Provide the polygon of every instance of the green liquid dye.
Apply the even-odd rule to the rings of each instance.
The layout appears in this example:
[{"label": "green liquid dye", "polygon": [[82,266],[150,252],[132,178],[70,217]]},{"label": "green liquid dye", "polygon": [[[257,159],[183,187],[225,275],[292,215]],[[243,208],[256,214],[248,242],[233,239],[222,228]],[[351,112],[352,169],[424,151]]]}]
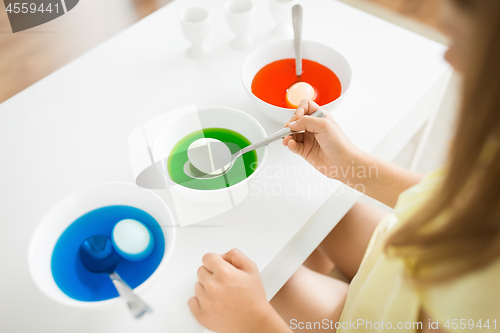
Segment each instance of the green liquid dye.
[{"label": "green liquid dye", "polygon": [[202,138],[211,138],[219,140],[226,143],[232,154],[252,143],[247,138],[237,132],[223,128],[208,128],[191,133],[180,140],[172,149],[168,158],[167,168],[171,179],[178,184],[192,189],[203,190],[213,190],[228,187],[236,184],[247,178],[254,172],[258,165],[257,153],[254,151],[249,152],[236,159],[231,169],[225,174],[215,178],[207,179],[196,179],[186,175],[183,169],[185,164],[188,160],[187,150],[191,143]]}]

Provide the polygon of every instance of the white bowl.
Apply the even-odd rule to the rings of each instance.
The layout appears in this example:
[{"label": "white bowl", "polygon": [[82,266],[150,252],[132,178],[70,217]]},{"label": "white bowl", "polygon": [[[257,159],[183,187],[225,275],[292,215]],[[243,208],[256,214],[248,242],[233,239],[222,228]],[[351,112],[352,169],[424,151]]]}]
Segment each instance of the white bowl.
[{"label": "white bowl", "polygon": [[[173,216],[169,208],[161,198],[150,190],[140,188],[133,184],[114,182],[90,186],[73,193],[58,203],[42,218],[35,231],[30,242],[28,254],[28,264],[30,273],[35,283],[42,292],[53,299],[67,305],[85,307],[91,307],[119,302],[118,298],[92,302],[80,301],[67,296],[56,284],[52,275],[51,264],[52,254],[57,241],[68,226],[84,214],[101,207],[116,205],[126,205],[140,209],[152,216],[161,226],[168,225],[175,225]],[[134,290],[138,294],[150,287],[166,267],[168,261],[173,251],[175,240],[175,228],[162,228],[165,239],[165,251],[161,263],[150,277]]]},{"label": "white bowl", "polygon": [[[187,135],[201,129],[215,127],[229,129],[234,131],[246,137],[250,142],[254,143],[266,137],[266,133],[263,127],[253,117],[242,111],[228,107],[214,106],[197,108],[191,109],[179,113],[174,117],[161,129],[154,142],[153,149],[153,154],[157,160],[159,158],[164,161],[169,156],[172,149],[178,141]],[[248,193],[248,184],[258,173],[262,168],[267,156],[267,146],[256,149],[258,160],[258,164],[257,168],[250,176],[238,183],[226,188],[211,190],[201,190],[189,188],[175,183],[171,180],[165,163],[163,163],[163,173],[167,179],[171,193],[178,194],[187,199],[199,202],[208,203],[218,203],[231,202],[236,205],[243,200]]]},{"label": "white bowl", "polygon": [[[265,66],[277,60],[295,57],[294,45],[293,40],[284,40],[270,44],[259,49],[250,55],[244,63],[241,74],[244,87],[259,111],[268,117],[283,124],[290,120],[293,115],[295,110],[275,106],[263,101],[253,94],[251,90],[251,84],[257,72]],[[341,96],[337,99],[321,107],[331,113],[339,104],[348,90],[352,79],[352,71],[348,62],[340,53],[325,45],[316,42],[303,40],[303,58],[317,62],[325,66],[334,72],[339,79],[342,87]]]}]

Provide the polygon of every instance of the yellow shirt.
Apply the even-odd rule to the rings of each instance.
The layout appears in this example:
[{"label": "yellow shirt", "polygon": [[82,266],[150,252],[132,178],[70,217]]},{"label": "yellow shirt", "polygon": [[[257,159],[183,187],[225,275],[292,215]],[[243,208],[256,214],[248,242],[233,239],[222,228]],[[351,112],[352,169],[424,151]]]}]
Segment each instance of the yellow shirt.
[{"label": "yellow shirt", "polygon": [[[422,325],[429,327],[429,321],[418,325],[421,307],[432,317],[432,326],[448,332],[500,332],[500,259],[485,268],[463,276],[451,282],[432,288],[424,293],[418,292],[404,275],[404,260],[385,256],[384,244],[389,230],[398,223],[403,223],[418,210],[437,188],[443,178],[443,170],[441,169],[426,177],[418,184],[402,193],[399,198],[393,213],[382,220],[373,234],[358,272],[351,283],[343,313],[337,327],[339,332],[391,332],[418,332]],[[490,326],[488,330],[485,324]]]}]

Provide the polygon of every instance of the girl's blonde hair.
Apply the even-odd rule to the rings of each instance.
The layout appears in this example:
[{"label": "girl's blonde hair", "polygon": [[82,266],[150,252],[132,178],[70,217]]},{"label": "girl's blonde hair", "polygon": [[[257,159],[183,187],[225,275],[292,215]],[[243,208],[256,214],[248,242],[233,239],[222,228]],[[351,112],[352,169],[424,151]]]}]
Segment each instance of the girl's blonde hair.
[{"label": "girl's blonde hair", "polygon": [[[461,108],[453,142],[448,159],[446,176],[441,187],[420,211],[391,235],[386,244],[386,250],[390,253],[406,259],[410,274],[418,284],[433,284],[451,280],[462,275],[484,267],[500,258],[500,149],[489,150],[489,158],[485,158],[485,148],[492,143],[500,143],[500,0],[452,0],[474,18],[474,38],[467,55],[463,73],[464,78]],[[446,222],[436,229],[434,223],[438,216],[447,216]]]}]

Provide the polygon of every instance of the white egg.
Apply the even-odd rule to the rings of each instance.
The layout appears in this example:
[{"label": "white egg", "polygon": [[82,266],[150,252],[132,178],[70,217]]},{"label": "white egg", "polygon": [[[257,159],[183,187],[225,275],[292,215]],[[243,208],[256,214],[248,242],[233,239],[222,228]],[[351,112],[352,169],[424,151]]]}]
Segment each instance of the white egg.
[{"label": "white egg", "polygon": [[300,103],[304,99],[308,99],[313,100],[316,96],[316,91],[313,86],[308,83],[304,82],[297,82],[287,89],[286,94],[286,101],[289,107],[296,108]]},{"label": "white egg", "polygon": [[134,255],[140,254],[146,250],[150,244],[151,238],[149,230],[141,223],[135,220],[131,219],[126,219],[121,221],[116,224],[113,230],[113,240],[117,247],[122,251],[127,254]]}]

